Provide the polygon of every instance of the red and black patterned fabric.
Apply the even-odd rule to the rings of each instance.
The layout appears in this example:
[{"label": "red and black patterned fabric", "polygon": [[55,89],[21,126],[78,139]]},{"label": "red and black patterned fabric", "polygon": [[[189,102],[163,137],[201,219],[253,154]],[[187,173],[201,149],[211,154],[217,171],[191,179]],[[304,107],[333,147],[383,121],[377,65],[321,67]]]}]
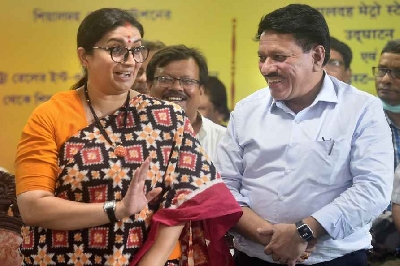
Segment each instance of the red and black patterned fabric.
[{"label": "red and black patterned fabric", "polygon": [[[123,158],[115,156],[113,148],[104,138],[95,124],[90,125],[74,135],[64,144],[59,152],[59,175],[56,186],[55,196],[68,200],[86,203],[104,202],[108,200],[119,200],[124,197],[135,169],[141,165],[149,155],[152,159],[146,183],[147,191],[160,186],[163,190],[160,197],[141,212],[116,223],[112,223],[90,228],[72,231],[59,231],[36,227],[23,227],[22,231],[24,238],[21,248],[24,265],[122,265],[135,264],[151,245],[159,223],[170,225],[186,222],[187,224],[182,235],[183,265],[220,265],[211,262],[213,250],[208,254],[209,242],[218,243],[220,240],[211,240],[214,236],[223,235],[239,218],[241,214],[239,206],[222,182],[215,168],[208,159],[195,136],[189,121],[182,110],[173,104],[163,102],[142,95],[132,98],[127,113],[124,106],[113,114],[100,120],[113,143],[122,143],[127,150],[127,155]],[[206,240],[205,232],[209,229],[203,227],[215,219],[217,228],[211,238]],[[203,250],[196,263],[192,253],[201,246]],[[203,240],[198,245],[192,241],[195,234]],[[198,232],[193,232],[191,228],[192,220],[201,224],[194,227]],[[126,112],[128,116],[125,130],[123,120]],[[219,243],[215,249],[220,252]],[[226,266],[231,263],[228,257]],[[203,219],[208,221],[201,225]],[[195,200],[201,198],[201,203]]]}]

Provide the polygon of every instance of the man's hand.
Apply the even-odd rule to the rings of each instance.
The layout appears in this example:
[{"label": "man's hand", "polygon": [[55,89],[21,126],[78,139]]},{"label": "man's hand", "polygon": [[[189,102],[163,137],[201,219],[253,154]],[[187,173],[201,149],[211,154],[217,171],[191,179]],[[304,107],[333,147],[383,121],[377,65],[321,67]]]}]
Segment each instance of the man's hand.
[{"label": "man's hand", "polygon": [[[267,237],[271,237],[269,244],[265,248],[265,254],[272,255],[273,260],[282,264],[287,264],[290,266],[294,266],[297,260],[301,260],[301,256],[306,250],[309,243],[300,237],[294,224],[276,224],[272,226],[272,231],[269,227],[268,229],[262,228],[257,229],[260,235]],[[312,242],[311,244],[310,251],[314,248]]]},{"label": "man's hand", "polygon": [[[268,223],[265,227],[259,228],[257,228],[258,233],[259,233],[258,237],[259,243],[266,247],[270,242],[272,238],[273,232],[273,225]],[[261,232],[263,233],[260,233]]]}]

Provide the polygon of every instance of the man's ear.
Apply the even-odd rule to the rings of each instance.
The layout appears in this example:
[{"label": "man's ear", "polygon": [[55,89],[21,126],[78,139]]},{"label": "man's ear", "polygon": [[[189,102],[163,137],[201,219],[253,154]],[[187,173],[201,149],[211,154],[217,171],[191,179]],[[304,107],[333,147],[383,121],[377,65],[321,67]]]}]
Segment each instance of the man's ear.
[{"label": "man's ear", "polygon": [[317,45],[312,49],[313,63],[313,70],[317,72],[318,71],[319,71],[323,68],[323,64],[325,57],[326,53],[325,52],[325,48],[321,45]]},{"label": "man's ear", "polygon": [[200,95],[203,95],[204,94],[205,86],[206,85],[200,85],[199,92],[200,90]]},{"label": "man's ear", "polygon": [[82,67],[87,68],[88,64],[87,57],[88,55],[86,51],[83,47],[79,47],[77,50],[78,58]]},{"label": "man's ear", "polygon": [[351,84],[352,71],[350,67],[347,69],[346,68],[345,75],[345,82],[349,84]]}]

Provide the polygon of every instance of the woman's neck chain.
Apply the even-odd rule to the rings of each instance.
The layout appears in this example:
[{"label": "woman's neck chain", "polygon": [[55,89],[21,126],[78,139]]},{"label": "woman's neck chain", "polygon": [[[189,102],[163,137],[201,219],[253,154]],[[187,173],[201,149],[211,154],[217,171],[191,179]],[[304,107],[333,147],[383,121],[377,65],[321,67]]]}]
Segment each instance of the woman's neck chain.
[{"label": "woman's neck chain", "polygon": [[84,88],[85,98],[86,96],[86,101],[97,126],[99,128],[100,132],[110,145],[114,147],[114,154],[118,157],[125,157],[126,155],[126,150],[124,146],[123,148],[122,141],[122,135],[124,135],[127,123],[128,111],[129,104],[130,98],[130,94],[128,91],[127,97],[125,103],[125,108],[123,124],[123,128],[121,136],[121,144],[119,145],[114,144],[110,138],[107,132],[106,132],[94,110],[89,97],[87,86],[87,84],[85,84]]}]

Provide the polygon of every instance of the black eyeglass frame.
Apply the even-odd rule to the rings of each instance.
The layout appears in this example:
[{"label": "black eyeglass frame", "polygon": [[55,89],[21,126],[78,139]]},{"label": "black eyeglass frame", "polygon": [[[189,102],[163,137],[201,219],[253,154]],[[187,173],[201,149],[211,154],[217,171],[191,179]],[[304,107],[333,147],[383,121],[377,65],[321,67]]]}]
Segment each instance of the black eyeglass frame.
[{"label": "black eyeglass frame", "polygon": [[[400,79],[400,68],[394,68],[376,67],[372,67],[372,72],[374,76],[375,77],[379,78],[383,78],[386,74],[389,74],[390,77],[394,79]],[[377,73],[380,73],[384,75],[380,75]]]},{"label": "black eyeglass frame", "polygon": [[[94,49],[101,49],[109,52],[110,55],[112,60],[116,63],[123,63],[127,61],[129,54],[130,51],[133,55],[134,61],[137,63],[142,63],[148,58],[149,50],[148,48],[142,45],[143,46],[134,47],[130,48],[121,46],[105,47],[91,47]],[[113,51],[119,48],[127,50],[123,56],[123,60],[121,61],[116,61],[113,56]],[[135,58],[135,54],[138,54],[138,51],[142,56],[142,51],[145,50],[146,52],[145,56],[144,56],[142,61],[138,60]]]},{"label": "black eyeglass frame", "polygon": [[155,79],[153,80],[157,80],[159,82],[163,82],[162,79],[165,79],[164,82],[167,81],[168,81],[172,84],[168,85],[171,86],[176,82],[174,81],[178,81],[181,87],[185,89],[186,88],[188,88],[181,82],[189,82],[189,84],[186,84],[192,86],[196,85],[200,85],[200,80],[193,79],[187,78],[177,78],[169,76],[157,76],[153,78]]}]

